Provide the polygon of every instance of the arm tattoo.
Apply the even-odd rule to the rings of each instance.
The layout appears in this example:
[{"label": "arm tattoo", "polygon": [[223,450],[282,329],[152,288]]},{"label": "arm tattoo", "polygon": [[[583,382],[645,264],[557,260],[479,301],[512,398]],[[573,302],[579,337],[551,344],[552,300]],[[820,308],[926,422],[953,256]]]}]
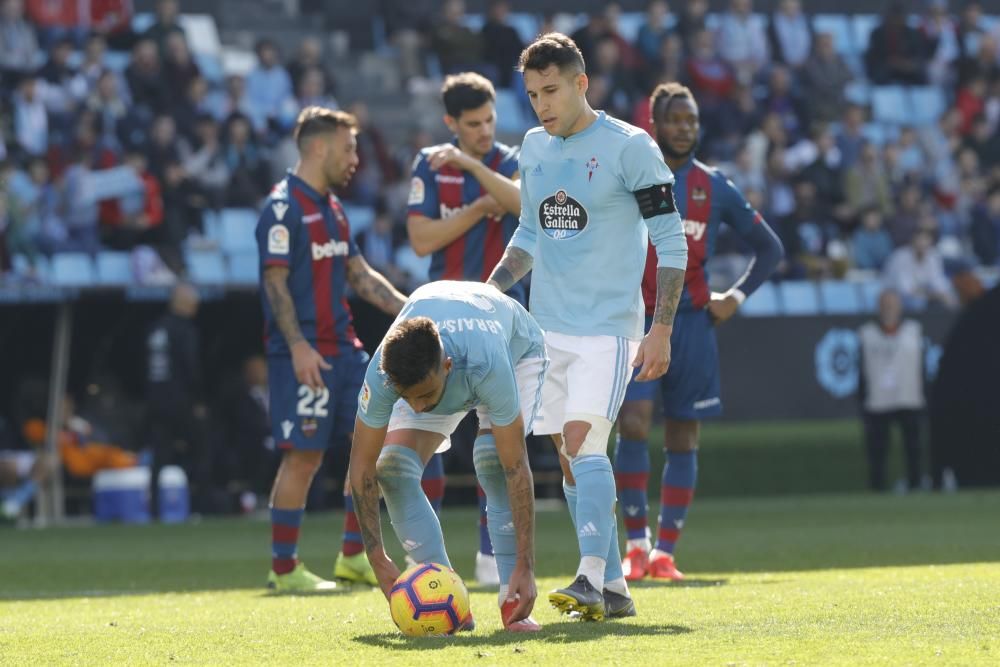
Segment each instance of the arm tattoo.
[{"label": "arm tattoo", "polygon": [[680,298],[684,283],[685,271],[680,269],[661,267],[657,269],[657,294],[653,322],[659,324],[672,325]]},{"label": "arm tattoo", "polygon": [[507,291],[530,271],[533,263],[533,256],[519,247],[508,246],[499,262],[486,282],[492,282],[503,292]]},{"label": "arm tattoo", "polygon": [[520,459],[510,466],[504,466],[505,477],[514,524],[517,532],[516,536],[517,554],[518,559],[526,562],[533,567],[534,553],[533,541],[534,537],[534,498],[533,477],[528,464],[526,452]]},{"label": "arm tattoo", "polygon": [[379,501],[379,489],[374,470],[363,474],[360,487],[352,486],[353,501],[366,553],[373,554],[383,553],[384,549],[382,542],[380,506]]},{"label": "arm tattoo", "polygon": [[405,297],[383,276],[371,268],[361,256],[358,255],[348,260],[347,267],[347,280],[358,295],[381,310],[391,315],[397,315],[405,303]]},{"label": "arm tattoo", "polygon": [[290,347],[296,343],[305,340],[300,328],[294,304],[287,286],[288,269],[274,268],[264,270],[264,287],[272,312],[280,330],[286,340],[286,344]]}]

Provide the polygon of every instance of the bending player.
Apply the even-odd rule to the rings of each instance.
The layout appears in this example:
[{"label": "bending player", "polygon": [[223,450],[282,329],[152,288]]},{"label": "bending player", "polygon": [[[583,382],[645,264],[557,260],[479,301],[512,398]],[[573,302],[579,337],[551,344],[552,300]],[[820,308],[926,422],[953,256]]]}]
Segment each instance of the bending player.
[{"label": "bending player", "polygon": [[[558,610],[595,620],[636,614],[622,571],[615,514],[615,483],[606,445],[633,367],[639,367],[638,381],[652,381],[665,374],[670,363],[670,332],[683,283],[687,249],[672,195],[673,179],[654,141],[642,130],[592,110],[586,99],[588,81],[582,55],[572,39],[554,32],[541,37],[521,53],[520,66],[531,104],[543,126],[526,133],[519,160],[522,200],[520,225],[490,281],[505,290],[533,269],[530,310],[544,331],[551,364],[543,389],[542,404],[534,433],[551,435],[562,456],[565,496],[576,528],[581,558],[576,578],[568,587],[551,592],[549,600]],[[656,305],[653,324],[643,339],[642,301],[639,289],[648,237],[652,238],[658,257]]]},{"label": "bending player", "polygon": [[[299,115],[294,134],[301,158],[293,170],[274,187],[261,214],[256,233],[262,268],[261,300],[264,312],[272,429],[275,441],[283,453],[271,495],[272,563],[267,586],[280,591],[312,591],[336,587],[309,571],[297,558],[297,544],[308,490],[328,445],[336,436],[349,434],[368,357],[354,331],[344,291],[348,283],[359,296],[391,315],[398,313],[405,299],[382,275],[372,269],[360,255],[339,199],[329,190],[347,183],[358,165],[355,118],[347,113],[309,106]],[[360,549],[352,558],[338,557],[336,575],[349,571],[353,579],[374,583],[374,576]],[[351,513],[345,523],[345,545],[349,543]]]},{"label": "bending player", "polygon": [[[649,575],[656,579],[679,580],[685,576],[676,568],[673,556],[696,486],[699,421],[722,414],[715,326],[730,319],[745,299],[774,271],[783,254],[779,239],[726,176],[694,158],[699,136],[699,109],[689,88],[676,83],[658,85],[650,97],[650,111],[657,142],[676,181],[674,190],[687,239],[688,261],[684,287],[671,338],[674,361],[659,383],[631,382],[619,418],[615,468],[627,537],[624,577],[631,582]],[[706,265],[714,250],[721,222],[730,226],[751,248],[755,257],[746,273],[724,293],[710,293]],[[652,551],[647,518],[647,493],[650,465],[647,439],[652,421],[654,391],[660,388],[665,416],[665,446],[667,458],[662,477],[658,539]],[[655,308],[655,252],[650,246],[643,284],[648,328]]]},{"label": "bending player", "polygon": [[409,557],[419,563],[433,562],[450,565],[438,519],[420,484],[423,468],[434,454],[450,447],[449,436],[471,407],[477,410],[481,427],[472,450],[477,478],[486,495],[488,525],[501,580],[498,601],[504,626],[511,631],[536,631],[540,626],[529,616],[536,596],[533,572],[534,506],[533,482],[524,441],[539,405],[540,391],[547,363],[542,331],[522,306],[492,287],[481,283],[445,281],[424,285],[413,293],[370,362],[359,399],[350,463],[350,482],[367,555],[386,597],[401,572],[383,550],[378,492],[380,488],[395,532]]},{"label": "bending player", "polygon": [[[516,227],[520,208],[520,197],[517,185],[517,151],[496,141],[495,91],[491,82],[479,74],[468,72],[447,76],[440,92],[445,110],[444,123],[455,136],[450,143],[423,148],[413,163],[407,226],[410,243],[418,255],[432,254],[430,280],[463,280],[484,281],[499,260]],[[480,544],[476,556],[475,579],[483,585],[498,585],[500,581],[486,524],[484,492],[479,487],[480,513]],[[423,484],[437,512],[445,489],[442,456],[434,455],[425,469]],[[451,438],[458,445],[470,447],[474,438],[473,424],[465,421]],[[526,306],[524,286],[516,283],[506,294]]]}]

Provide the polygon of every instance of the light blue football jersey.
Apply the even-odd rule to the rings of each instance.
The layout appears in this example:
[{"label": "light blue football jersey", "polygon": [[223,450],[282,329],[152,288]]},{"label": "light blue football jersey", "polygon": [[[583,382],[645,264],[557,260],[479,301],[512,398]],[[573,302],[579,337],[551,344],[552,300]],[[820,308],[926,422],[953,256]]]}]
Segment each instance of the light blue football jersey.
[{"label": "light blue football jersey", "polygon": [[[445,354],[452,359],[452,368],[447,378],[444,395],[431,414],[456,414],[482,405],[494,425],[504,426],[513,422],[520,413],[519,395],[515,377],[515,366],[522,358],[545,358],[545,348],[542,330],[524,307],[492,286],[471,281],[440,281],[426,284],[413,292],[394,323],[424,315],[437,323]],[[358,417],[368,426],[379,428],[388,425],[393,406],[401,396],[380,370],[381,344],[370,361],[358,402]]]},{"label": "light blue football jersey", "polygon": [[643,336],[644,310],[641,287],[648,238],[656,248],[659,267],[686,269],[687,247],[680,216],[675,212],[643,220],[633,192],[652,186],[671,184],[675,180],[654,140],[643,130],[600,113],[589,127],[567,138],[552,136],[539,126],[525,135],[519,159],[522,204],[520,222],[510,244],[533,255],[529,310],[543,330],[583,336],[608,335],[637,339]]}]

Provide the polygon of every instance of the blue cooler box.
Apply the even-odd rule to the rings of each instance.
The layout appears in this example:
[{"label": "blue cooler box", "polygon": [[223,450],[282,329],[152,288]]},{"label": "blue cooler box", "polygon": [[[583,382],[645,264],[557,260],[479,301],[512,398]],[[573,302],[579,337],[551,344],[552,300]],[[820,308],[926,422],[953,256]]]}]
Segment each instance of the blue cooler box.
[{"label": "blue cooler box", "polygon": [[150,470],[146,467],[130,468],[100,471],[93,476],[93,498],[95,519],[100,522],[120,521],[124,523],[148,523],[150,519]]}]

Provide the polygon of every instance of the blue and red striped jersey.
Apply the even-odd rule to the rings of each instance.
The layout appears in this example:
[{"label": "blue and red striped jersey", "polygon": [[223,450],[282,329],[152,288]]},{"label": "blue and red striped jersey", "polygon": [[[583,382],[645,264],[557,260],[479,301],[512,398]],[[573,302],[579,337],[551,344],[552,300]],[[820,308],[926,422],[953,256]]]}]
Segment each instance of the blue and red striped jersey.
[{"label": "blue and red striped jersey", "polygon": [[[349,224],[339,199],[332,193],[321,194],[290,171],[285,178],[274,186],[260,215],[256,230],[262,276],[268,266],[287,266],[289,270],[287,283],[303,336],[324,356],[336,356],[342,347],[361,349],[362,345],[354,331],[351,314],[345,295],[347,283],[346,271],[348,259],[360,253],[351,235]],[[261,297],[265,323],[265,350],[268,355],[287,355],[290,351],[277,323],[263,287]]]},{"label": "blue and red striped jersey", "polygon": [[[517,217],[507,214],[500,219],[484,218],[455,241],[432,254],[429,276],[432,280],[462,280],[485,281],[499,261],[518,224]],[[408,206],[409,215],[419,215],[434,220],[448,217],[487,193],[474,177],[457,168],[447,166],[436,172],[431,169],[428,160],[435,147],[422,149],[414,160]],[[509,178],[518,171],[518,150],[496,142],[482,161],[493,170]],[[517,283],[507,294],[524,304],[524,288]]]},{"label": "blue and red striped jersey", "polygon": [[[708,304],[710,297],[706,262],[713,254],[721,223],[726,223],[742,237],[748,236],[755,225],[763,222],[763,218],[747,201],[732,181],[716,169],[692,158],[675,172],[674,198],[681,217],[688,246],[688,261],[686,269],[684,289],[677,310],[700,310]],[[647,315],[651,315],[655,310],[657,256],[651,243],[647,252],[646,265],[642,283],[642,289]]]}]

